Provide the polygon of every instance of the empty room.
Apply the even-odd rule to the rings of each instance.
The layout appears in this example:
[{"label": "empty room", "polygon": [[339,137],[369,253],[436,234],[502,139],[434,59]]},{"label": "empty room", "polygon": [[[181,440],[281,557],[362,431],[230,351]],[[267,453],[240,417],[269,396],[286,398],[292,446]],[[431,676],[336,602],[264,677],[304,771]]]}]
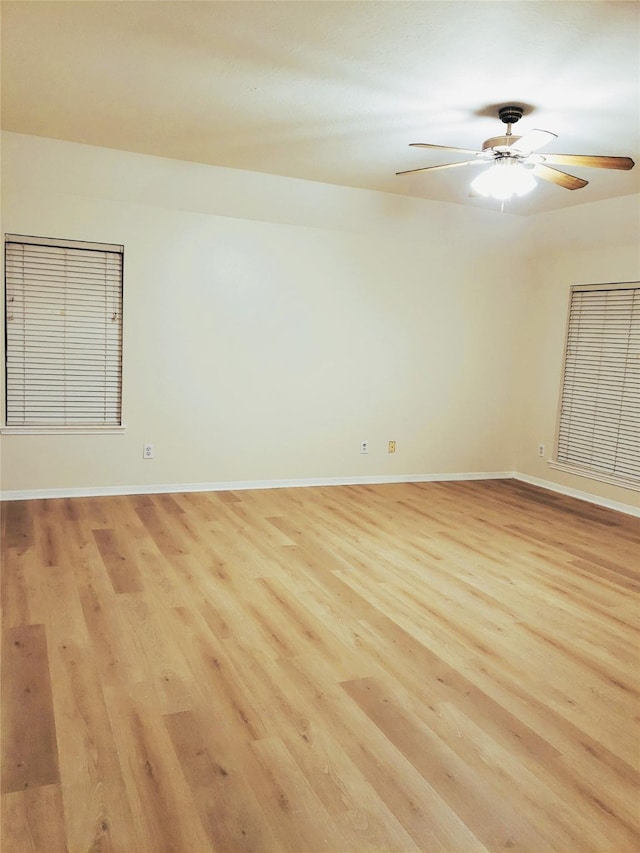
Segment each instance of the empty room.
[{"label": "empty room", "polygon": [[640,848],[640,7],[638,2],[246,0],[1,0],[3,343],[1,442],[1,848],[4,853],[375,853],[494,853],[636,853]]}]

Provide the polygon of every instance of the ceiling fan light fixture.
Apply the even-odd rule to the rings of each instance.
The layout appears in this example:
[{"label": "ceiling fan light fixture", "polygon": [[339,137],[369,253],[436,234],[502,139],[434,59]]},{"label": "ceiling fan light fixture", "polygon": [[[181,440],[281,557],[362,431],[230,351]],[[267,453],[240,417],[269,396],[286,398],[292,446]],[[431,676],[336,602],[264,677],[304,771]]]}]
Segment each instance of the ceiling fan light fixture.
[{"label": "ceiling fan light fixture", "polygon": [[501,158],[492,166],[478,175],[470,186],[474,192],[484,197],[491,197],[503,201],[508,200],[514,196],[524,196],[536,187],[537,183],[530,170],[511,158]]},{"label": "ceiling fan light fixture", "polygon": [[514,136],[511,129],[513,124],[519,121],[525,111],[521,106],[507,105],[498,109],[499,117],[507,126],[506,134],[485,140],[481,151],[432,143],[409,143],[412,147],[449,150],[460,154],[475,155],[472,159],[399,171],[397,175],[431,172],[491,162],[490,167],[479,174],[471,185],[472,195],[498,199],[503,203],[515,196],[524,196],[537,186],[536,178],[568,190],[575,190],[587,186],[588,181],[555,168],[553,166],[586,166],[599,169],[631,170],[635,164],[631,157],[556,153],[541,155],[535,152],[558,137],[555,133],[537,128],[529,130],[522,136]]}]

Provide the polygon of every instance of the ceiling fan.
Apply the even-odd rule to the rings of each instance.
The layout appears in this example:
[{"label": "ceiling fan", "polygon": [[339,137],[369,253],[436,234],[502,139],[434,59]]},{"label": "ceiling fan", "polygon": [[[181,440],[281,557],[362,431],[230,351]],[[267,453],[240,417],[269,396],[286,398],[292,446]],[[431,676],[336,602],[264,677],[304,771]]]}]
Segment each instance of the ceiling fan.
[{"label": "ceiling fan", "polygon": [[521,137],[512,134],[512,126],[522,117],[524,110],[521,106],[507,105],[498,110],[499,119],[507,126],[506,135],[489,138],[482,145],[482,151],[428,143],[412,143],[410,147],[440,149],[475,155],[474,159],[402,171],[395,173],[400,175],[474,165],[491,164],[491,168],[481,173],[472,184],[472,194],[495,197],[504,200],[514,195],[523,195],[536,186],[534,176],[570,190],[580,189],[588,184],[586,180],[566,173],[549,165],[578,166],[609,169],[626,170],[633,168],[634,162],[630,157],[569,154],[550,154],[544,155],[536,153],[542,147],[557,138],[556,134],[543,130],[533,129]]}]

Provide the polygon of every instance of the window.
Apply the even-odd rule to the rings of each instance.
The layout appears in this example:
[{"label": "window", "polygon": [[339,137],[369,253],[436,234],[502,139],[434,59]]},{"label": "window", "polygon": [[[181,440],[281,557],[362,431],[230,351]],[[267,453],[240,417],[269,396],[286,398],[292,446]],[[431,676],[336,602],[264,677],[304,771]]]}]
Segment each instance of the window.
[{"label": "window", "polygon": [[123,247],[119,246],[7,235],[5,242],[6,335],[5,340],[6,426],[20,428],[100,428],[121,426],[122,296]]},{"label": "window", "polygon": [[557,449],[557,466],[603,481],[640,489],[640,283],[572,287]]}]

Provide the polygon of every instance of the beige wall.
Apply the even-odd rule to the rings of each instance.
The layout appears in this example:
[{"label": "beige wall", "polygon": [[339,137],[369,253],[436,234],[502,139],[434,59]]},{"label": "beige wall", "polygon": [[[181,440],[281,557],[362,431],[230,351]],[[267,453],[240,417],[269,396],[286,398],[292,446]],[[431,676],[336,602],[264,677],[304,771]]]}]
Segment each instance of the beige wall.
[{"label": "beige wall", "polygon": [[[563,249],[557,224],[541,217],[525,218],[383,194],[181,162],[12,134],[3,134],[3,231],[125,244],[124,434],[100,436],[2,436],[2,489],[6,492],[164,486],[182,484],[417,476],[514,471],[561,483],[535,456],[540,440],[552,447],[568,284],[598,266],[600,276],[633,274],[633,250],[627,229],[626,248],[616,248],[612,229],[599,227],[599,211],[573,207],[561,216],[569,247],[595,232],[582,261]],[[571,479],[570,486],[634,504],[634,495]],[[609,219],[632,209],[620,200],[606,208]],[[141,459],[145,440],[155,445],[155,460]],[[386,440],[398,441],[397,455],[386,454]],[[359,455],[359,440],[368,439],[371,453]]]},{"label": "beige wall", "polygon": [[[5,491],[251,481],[509,471],[513,462],[510,399],[514,338],[520,307],[519,284],[504,279],[505,256],[495,229],[512,238],[523,229],[520,219],[372,193],[7,134],[4,139],[3,231],[125,244],[124,436],[2,436],[2,484]],[[142,442],[155,444],[155,460],[142,460]],[[385,453],[388,438],[399,442],[395,456]],[[368,456],[358,453],[361,439],[371,442]]]}]

